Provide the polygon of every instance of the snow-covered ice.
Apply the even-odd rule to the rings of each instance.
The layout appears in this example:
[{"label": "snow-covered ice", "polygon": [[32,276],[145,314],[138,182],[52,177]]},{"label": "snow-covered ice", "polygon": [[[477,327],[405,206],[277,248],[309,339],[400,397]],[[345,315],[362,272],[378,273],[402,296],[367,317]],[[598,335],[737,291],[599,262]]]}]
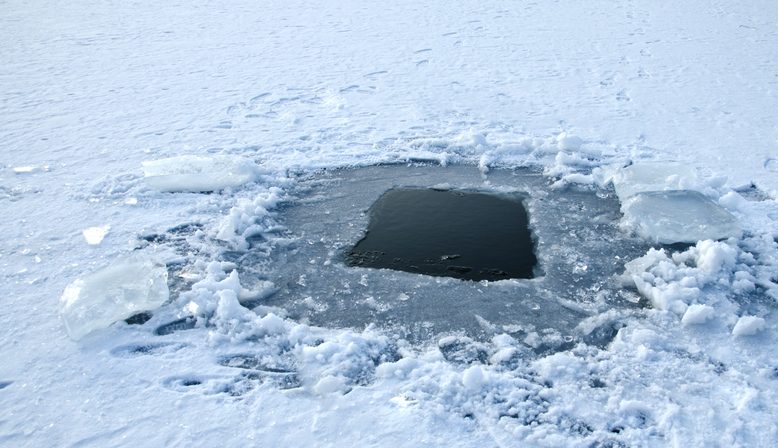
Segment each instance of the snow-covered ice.
[{"label": "snow-covered ice", "polygon": [[655,242],[667,244],[686,242],[691,243],[708,239],[716,240],[730,238],[741,238],[742,232],[738,219],[703,194],[692,190],[676,190],[672,191],[654,191],[637,193],[622,202],[623,224],[626,229],[635,228],[639,234]]},{"label": "snow-covered ice", "polygon": [[93,331],[104,328],[115,322],[128,318],[137,313],[155,309],[168,300],[167,271],[165,265],[141,253],[136,253],[116,259],[109,265],[82,276],[66,287],[61,299],[62,303],[60,316],[71,338],[78,340]]},{"label": "snow-covered ice", "polygon": [[[541,2],[307,2],[303,1],[75,2],[0,2],[0,76],[2,163],[0,167],[0,274],[4,287],[0,318],[0,442],[10,446],[517,446],[778,446],[777,368],[778,235],[777,10],[771,1],[663,2],[608,0]],[[534,279],[479,283],[345,267],[338,256],[365,230],[365,211],[401,171],[403,185],[526,194],[542,274]],[[58,317],[62,292],[71,284],[130,254],[161,260],[170,298],[156,309],[114,322],[74,342]],[[726,235],[692,236],[687,243],[664,244],[621,227],[620,203],[651,193],[694,190],[736,218],[743,233],[724,225]],[[684,209],[672,222],[690,230]]]}]

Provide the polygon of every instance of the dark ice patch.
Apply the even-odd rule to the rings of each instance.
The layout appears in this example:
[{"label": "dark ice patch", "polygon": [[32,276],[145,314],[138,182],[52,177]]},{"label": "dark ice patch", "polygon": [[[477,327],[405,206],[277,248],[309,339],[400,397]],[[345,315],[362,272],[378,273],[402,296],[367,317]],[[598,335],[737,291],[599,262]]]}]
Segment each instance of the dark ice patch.
[{"label": "dark ice patch", "polygon": [[624,325],[619,322],[611,322],[604,324],[597,327],[588,334],[583,337],[583,342],[589,345],[595,346],[602,349],[606,348],[615,338],[619,331]]},{"label": "dark ice patch", "polygon": [[125,322],[130,325],[142,325],[148,321],[153,317],[153,313],[146,311],[148,312],[142,312],[134,315],[126,319],[125,318]]},{"label": "dark ice patch", "polygon": [[195,328],[196,324],[196,318],[192,317],[187,317],[162,325],[155,330],[155,334],[161,336],[171,334],[178,331],[189,330]]},{"label": "dark ice patch", "polygon": [[290,373],[295,372],[293,368],[275,362],[263,360],[259,358],[249,355],[234,355],[222,359],[219,364],[223,366],[252,370],[258,370],[266,372],[279,373]]},{"label": "dark ice patch", "polygon": [[150,344],[130,344],[117,347],[111,350],[111,355],[120,358],[129,358],[148,355],[156,355],[175,352],[185,347],[185,344],[175,343],[152,343]]}]

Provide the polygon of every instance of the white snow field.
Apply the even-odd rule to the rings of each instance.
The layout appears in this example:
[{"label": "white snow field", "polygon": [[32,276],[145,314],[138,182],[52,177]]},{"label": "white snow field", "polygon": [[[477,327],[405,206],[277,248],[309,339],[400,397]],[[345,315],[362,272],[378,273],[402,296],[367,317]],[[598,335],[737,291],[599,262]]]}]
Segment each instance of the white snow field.
[{"label": "white snow field", "polygon": [[[648,1],[642,0],[311,2],[298,0],[153,2],[31,1],[0,1],[0,273],[4,287],[0,305],[0,446],[407,446],[486,447],[777,446],[778,442],[778,71],[778,9],[773,1]],[[367,205],[378,188],[363,175],[382,163],[436,170],[428,187],[527,194],[542,275],[534,279],[473,282],[343,266],[340,255],[364,230],[366,208],[327,208],[351,194]],[[628,178],[630,191],[693,190],[737,219],[722,238],[670,244],[636,223],[623,225],[617,184],[639,167],[674,167]],[[78,278],[91,305],[107,304],[71,338],[63,321]],[[128,256],[149,261],[151,283],[167,274],[168,298],[154,285],[126,280]],[[524,170],[536,175],[531,186],[509,180]],[[351,168],[362,184],[338,179],[339,168]],[[683,209],[662,218],[684,228]],[[349,312],[360,319],[329,322],[325,317]],[[130,318],[108,305],[140,312]],[[468,300],[487,311],[469,313]],[[697,227],[712,224],[697,214]]]}]

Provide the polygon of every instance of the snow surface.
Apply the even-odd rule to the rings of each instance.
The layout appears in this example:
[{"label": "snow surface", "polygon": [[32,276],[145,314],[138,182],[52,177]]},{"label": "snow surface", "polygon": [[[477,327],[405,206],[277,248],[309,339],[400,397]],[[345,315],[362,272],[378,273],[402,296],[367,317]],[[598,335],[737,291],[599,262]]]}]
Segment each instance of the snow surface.
[{"label": "snow surface", "polygon": [[[518,3],[484,2],[246,2],[21,2],[0,3],[0,112],[2,141],[0,270],[5,288],[0,315],[0,405],[0,442],[10,446],[343,446],[774,446],[778,443],[776,303],[778,299],[778,129],[776,123],[778,9],[769,1],[674,2],[613,1]],[[319,169],[421,161],[448,166],[471,165],[486,174],[521,167],[541,169],[556,197],[569,193],[569,207],[584,193],[614,199],[613,175],[628,164],[671,161],[687,164],[697,176],[702,194],[729,210],[743,226],[740,238],[648,249],[615,263],[619,276],[603,278],[583,260],[569,260],[570,296],[597,311],[576,325],[582,335],[611,335],[607,347],[582,342],[544,352],[535,346],[556,336],[545,327],[497,327],[481,316],[492,335],[481,341],[453,332],[432,343],[412,343],[375,324],[355,329],[317,326],[289,318],[285,309],[262,303],[289,284],[269,274],[297,270],[294,248],[309,238],[284,231],[285,204],[314,200],[297,188],[306,174]],[[135,250],[166,264],[171,297],[144,324],[115,323],[73,342],[57,315],[66,286]],[[215,193],[162,192],[144,181],[143,162],[218,156],[239,156],[260,167],[252,183],[214,187]],[[613,298],[599,290],[618,282],[623,302],[599,309]],[[362,287],[378,308],[384,293],[360,284],[361,276],[349,291]],[[241,275],[240,256],[256,256],[253,275]],[[410,291],[388,291],[403,304],[419,299]],[[311,274],[293,281],[310,285],[320,268],[314,259]],[[84,229],[109,228],[99,243]],[[311,294],[310,309],[327,305]],[[461,180],[451,175],[447,188],[458,188]],[[569,234],[559,256],[578,238]],[[609,229],[619,217],[597,223]]]}]

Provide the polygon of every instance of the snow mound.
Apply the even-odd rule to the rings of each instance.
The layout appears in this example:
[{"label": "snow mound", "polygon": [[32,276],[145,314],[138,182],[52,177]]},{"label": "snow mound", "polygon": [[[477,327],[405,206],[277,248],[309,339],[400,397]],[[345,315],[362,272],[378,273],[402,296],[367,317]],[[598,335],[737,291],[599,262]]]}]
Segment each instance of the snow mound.
[{"label": "snow mound", "polygon": [[673,162],[642,162],[622,168],[614,175],[612,181],[617,195],[622,202],[639,192],[675,190],[695,190],[699,188],[697,175],[693,168],[681,163]]},{"label": "snow mound", "polygon": [[622,202],[623,227],[636,229],[641,236],[659,243],[668,244],[683,242],[693,243],[708,239],[716,240],[733,237],[738,238],[742,237],[742,230],[738,219],[713,201],[697,191],[687,190],[677,190],[675,191],[650,191],[637,193]]},{"label": "snow mound", "polygon": [[167,283],[168,276],[165,264],[140,253],[120,257],[108,266],[85,275],[67,286],[62,296],[62,305],[60,317],[64,323],[71,338],[79,340],[92,331],[105,328],[113,323],[127,318],[139,312],[155,309],[167,301],[169,294]]},{"label": "snow mound", "polygon": [[144,179],[148,186],[167,192],[190,192],[213,191],[237,187],[249,182],[256,180],[259,173],[259,167],[253,162],[243,157],[227,155],[217,155],[208,157],[190,156],[182,156],[146,162],[143,163]]}]

